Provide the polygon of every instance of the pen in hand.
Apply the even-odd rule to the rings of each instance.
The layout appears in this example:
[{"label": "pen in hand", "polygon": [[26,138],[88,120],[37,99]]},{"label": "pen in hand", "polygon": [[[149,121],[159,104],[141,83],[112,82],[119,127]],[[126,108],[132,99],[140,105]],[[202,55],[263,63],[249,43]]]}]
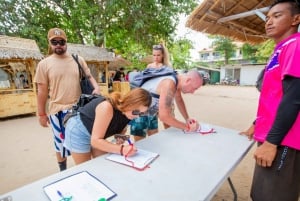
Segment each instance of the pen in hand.
[{"label": "pen in hand", "polygon": [[128,150],[127,153],[126,152],[125,157],[131,156],[135,154],[136,154],[137,150],[133,143],[132,143],[130,139],[127,139],[127,141],[129,145],[129,149],[128,149],[127,148],[128,146],[125,148]]}]

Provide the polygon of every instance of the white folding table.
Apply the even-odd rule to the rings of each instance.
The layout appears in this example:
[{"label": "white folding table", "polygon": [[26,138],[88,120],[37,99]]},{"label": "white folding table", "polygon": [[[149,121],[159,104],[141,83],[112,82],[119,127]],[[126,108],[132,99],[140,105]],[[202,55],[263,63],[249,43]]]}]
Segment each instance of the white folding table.
[{"label": "white folding table", "polygon": [[239,135],[238,131],[217,126],[213,126],[217,132],[212,134],[186,134],[182,131],[174,128],[170,128],[136,143],[137,148],[143,149],[159,153],[160,156],[144,171],[139,171],[130,167],[109,161],[105,157],[106,155],[101,156],[80,165],[75,166],[65,171],[54,174],[0,196],[0,199],[7,196],[11,196],[14,201],[22,201],[26,200],[35,201],[47,201],[48,199],[43,190],[43,186],[65,177],[81,171],[87,171],[99,179],[110,188],[118,194],[111,200],[116,201],[151,201],[155,200],[162,201],[210,201],[214,195],[225,181],[228,180],[234,194],[235,201],[237,196],[230,179],[230,175],[249,150],[253,144],[253,141],[249,141],[247,137]]}]

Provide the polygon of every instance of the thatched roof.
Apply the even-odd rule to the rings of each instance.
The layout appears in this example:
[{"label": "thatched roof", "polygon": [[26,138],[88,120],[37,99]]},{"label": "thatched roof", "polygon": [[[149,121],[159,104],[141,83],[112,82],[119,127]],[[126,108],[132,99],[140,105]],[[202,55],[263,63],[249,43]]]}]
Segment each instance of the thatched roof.
[{"label": "thatched roof", "polygon": [[149,64],[153,62],[153,56],[152,55],[148,55],[142,58],[141,59],[140,61],[144,63]]},{"label": "thatched roof", "polygon": [[110,63],[109,61],[109,66],[108,64],[109,69],[118,69],[118,68],[132,65],[133,64],[129,61],[125,59],[120,56],[116,56]]},{"label": "thatched roof", "polygon": [[187,21],[186,26],[194,30],[214,35],[221,35],[233,38],[232,39],[250,43],[260,43],[266,40],[264,25],[265,23],[263,19],[265,16],[264,12],[267,12],[268,8],[273,1],[271,0],[204,0],[190,15]]},{"label": "thatched roof", "polygon": [[113,59],[113,53],[107,51],[107,49],[94,46],[84,45],[80,44],[76,44],[68,43],[68,52],[69,52],[73,54],[77,54],[84,58],[86,62],[95,62],[112,61]]},{"label": "thatched roof", "polygon": [[22,60],[29,59],[40,60],[44,57],[43,56],[40,51],[39,48],[34,40],[27,39],[14,37],[4,36],[6,35],[0,35],[0,59],[8,59],[6,60],[13,59],[24,59]]}]

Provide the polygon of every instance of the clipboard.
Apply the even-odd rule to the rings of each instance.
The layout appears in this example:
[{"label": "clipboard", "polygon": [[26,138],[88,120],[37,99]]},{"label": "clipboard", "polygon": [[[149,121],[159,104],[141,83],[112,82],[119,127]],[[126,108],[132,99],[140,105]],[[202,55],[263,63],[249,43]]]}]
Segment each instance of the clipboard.
[{"label": "clipboard", "polygon": [[86,171],[80,172],[61,179],[43,187],[43,189],[46,194],[51,201],[62,201],[60,200],[69,201],[80,201],[85,200],[83,201],[106,200],[110,200],[117,195],[117,194],[108,187],[97,178],[92,175]]},{"label": "clipboard", "polygon": [[149,151],[141,149],[138,149],[136,154],[132,156],[125,158],[125,156],[120,156],[122,155],[112,153],[107,156],[106,159],[112,161],[128,166],[135,168],[133,169],[141,170],[145,170],[159,155],[160,154]]}]

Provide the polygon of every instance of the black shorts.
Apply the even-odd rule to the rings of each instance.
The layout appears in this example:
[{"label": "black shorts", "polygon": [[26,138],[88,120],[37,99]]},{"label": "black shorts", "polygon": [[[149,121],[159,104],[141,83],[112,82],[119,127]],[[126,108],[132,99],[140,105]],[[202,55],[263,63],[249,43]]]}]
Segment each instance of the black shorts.
[{"label": "black shorts", "polygon": [[[297,201],[300,194],[300,151],[290,148],[286,148],[286,156],[284,152],[285,147],[278,147],[276,156],[273,162],[271,167],[267,167],[267,168],[256,165],[255,166],[251,190],[251,197],[253,201]],[[281,158],[285,155],[283,161]]]}]

